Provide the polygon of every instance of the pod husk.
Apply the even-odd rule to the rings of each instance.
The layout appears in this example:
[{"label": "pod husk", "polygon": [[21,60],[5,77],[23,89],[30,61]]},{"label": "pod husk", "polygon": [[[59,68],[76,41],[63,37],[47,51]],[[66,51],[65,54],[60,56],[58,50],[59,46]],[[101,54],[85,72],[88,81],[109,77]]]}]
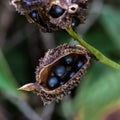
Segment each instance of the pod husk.
[{"label": "pod husk", "polygon": [[[50,50],[45,54],[44,58],[43,58],[39,60],[39,64],[36,69],[36,81],[35,83],[31,83],[22,87],[22,90],[31,91],[35,92],[38,95],[40,95],[41,99],[42,100],[44,104],[48,104],[54,101],[58,101],[63,99],[63,97],[71,93],[71,90],[75,88],[79,83],[86,72],[90,64],[91,56],[91,55],[86,49],[81,46],[71,46],[67,44],[63,44],[65,45],[61,45],[56,48]],[[69,80],[63,85],[62,85],[57,88],[53,90],[50,90],[45,86],[47,78],[47,74],[48,76],[50,71],[51,73],[51,66],[54,66],[59,60],[65,56],[69,55],[70,54],[74,54],[84,56],[85,60],[85,62],[82,68]]]},{"label": "pod husk", "polygon": [[[32,1],[24,0],[24,3],[23,0],[11,0],[11,3],[16,9],[19,13],[26,16],[27,20],[31,23],[35,24],[37,26],[42,30],[40,31],[47,32],[51,32],[62,29],[66,30],[67,29],[72,27],[73,20],[77,19],[81,22],[78,24],[82,24],[84,23],[86,19],[86,15],[87,3],[89,1],[85,0],[53,0],[36,0]],[[53,18],[49,13],[50,9],[51,9],[52,5],[57,5],[64,9],[66,9],[65,10],[64,14],[57,18]],[[36,11],[38,14],[42,22],[42,25],[41,22],[33,20],[29,15],[32,11]],[[70,12],[70,8],[72,8],[72,6],[76,8],[75,12],[74,11],[74,10]],[[77,8],[75,6],[78,6],[78,8]]]}]

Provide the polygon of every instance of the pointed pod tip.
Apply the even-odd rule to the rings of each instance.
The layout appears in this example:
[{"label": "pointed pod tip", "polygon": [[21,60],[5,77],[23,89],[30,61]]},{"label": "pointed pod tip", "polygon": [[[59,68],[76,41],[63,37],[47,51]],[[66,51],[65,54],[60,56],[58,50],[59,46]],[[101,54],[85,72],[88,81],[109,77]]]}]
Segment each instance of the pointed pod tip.
[{"label": "pointed pod tip", "polygon": [[35,89],[35,84],[33,83],[28,83],[30,84],[26,84],[19,88],[18,89],[18,90],[29,91],[34,91]]}]

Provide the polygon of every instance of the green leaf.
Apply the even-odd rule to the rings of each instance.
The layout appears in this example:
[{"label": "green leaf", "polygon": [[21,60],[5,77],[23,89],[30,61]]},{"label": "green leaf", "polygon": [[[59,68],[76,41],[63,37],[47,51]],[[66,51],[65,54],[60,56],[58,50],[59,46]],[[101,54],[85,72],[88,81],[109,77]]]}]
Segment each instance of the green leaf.
[{"label": "green leaf", "polygon": [[91,70],[84,80],[83,81],[81,85],[81,87],[79,87],[75,101],[74,100],[75,111],[82,116],[83,116],[84,119],[81,120],[99,120],[99,117],[103,115],[102,114],[105,108],[112,104],[113,104],[117,101],[120,100],[120,72],[115,70],[109,69],[103,66],[99,65],[99,63],[97,63]]},{"label": "green leaf", "polygon": [[99,19],[101,23],[101,24],[105,29],[106,31],[112,39],[118,49],[120,49],[119,45],[120,47],[120,10],[115,10],[111,7],[107,6],[105,6],[101,13],[100,19]]},{"label": "green leaf", "polygon": [[4,92],[5,92],[12,95],[17,96],[18,96],[20,92],[18,92],[17,88],[18,90],[18,85],[13,76],[9,68],[5,59],[1,50],[0,51],[0,88],[4,94]]}]

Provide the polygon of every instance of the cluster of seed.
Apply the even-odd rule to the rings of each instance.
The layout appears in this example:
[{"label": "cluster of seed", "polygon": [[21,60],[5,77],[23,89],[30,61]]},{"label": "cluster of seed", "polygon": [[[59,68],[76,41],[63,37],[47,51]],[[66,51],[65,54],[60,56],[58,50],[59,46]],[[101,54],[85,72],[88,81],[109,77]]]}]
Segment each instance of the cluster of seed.
[{"label": "cluster of seed", "polygon": [[59,64],[58,62],[55,67],[53,69],[48,79],[46,85],[47,83],[47,88],[51,90],[53,90],[60,86],[65,84],[66,82],[72,78],[73,78],[74,75],[81,69],[84,64],[85,61],[83,60],[83,56],[77,56],[77,58],[73,58],[75,57],[71,55],[68,55],[59,60]]}]

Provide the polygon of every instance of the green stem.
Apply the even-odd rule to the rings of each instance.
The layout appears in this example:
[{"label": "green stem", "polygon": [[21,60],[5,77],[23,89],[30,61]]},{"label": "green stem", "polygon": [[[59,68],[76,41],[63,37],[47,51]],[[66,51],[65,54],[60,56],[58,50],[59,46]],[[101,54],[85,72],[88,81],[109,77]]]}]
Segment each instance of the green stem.
[{"label": "green stem", "polygon": [[89,51],[93,54],[96,58],[97,59],[102,63],[107,65],[113,68],[120,70],[120,65],[115,62],[111,60],[105,56],[99,51],[95,48],[90,45],[86,42],[74,32],[72,28],[66,30],[69,34],[71,36],[76,40]]}]

